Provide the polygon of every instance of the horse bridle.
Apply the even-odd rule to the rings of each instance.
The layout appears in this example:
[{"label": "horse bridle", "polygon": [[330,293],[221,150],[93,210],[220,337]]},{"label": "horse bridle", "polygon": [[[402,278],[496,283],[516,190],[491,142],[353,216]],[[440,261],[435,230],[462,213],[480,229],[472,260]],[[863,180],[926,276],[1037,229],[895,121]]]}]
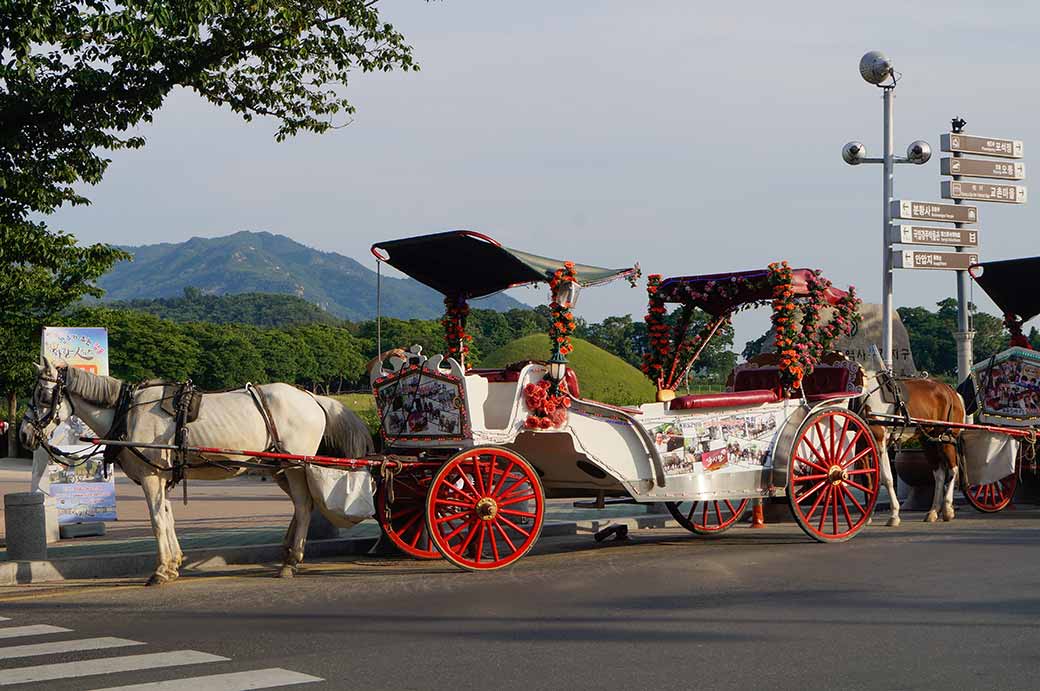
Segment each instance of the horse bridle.
[{"label": "horse bridle", "polygon": [[[42,372],[37,379],[37,383],[29,402],[26,415],[30,424],[41,440],[45,441],[44,431],[54,419],[62,402],[66,398],[67,382],[67,368],[56,368],[57,376],[53,378],[45,376]],[[47,412],[41,416],[37,400],[37,389],[41,381],[53,384],[47,407]],[[71,397],[69,397],[70,412],[74,415],[75,409]]]}]

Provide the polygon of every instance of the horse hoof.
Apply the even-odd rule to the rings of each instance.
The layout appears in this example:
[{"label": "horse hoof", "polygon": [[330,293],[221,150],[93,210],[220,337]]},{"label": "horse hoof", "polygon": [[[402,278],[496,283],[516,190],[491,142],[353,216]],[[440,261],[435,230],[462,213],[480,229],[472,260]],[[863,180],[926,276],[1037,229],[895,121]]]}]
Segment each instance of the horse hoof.
[{"label": "horse hoof", "polygon": [[943,521],[948,522],[954,520],[955,516],[955,512],[952,510],[947,510],[943,512]]},{"label": "horse hoof", "polygon": [[924,522],[928,523],[932,523],[937,522],[938,519],[937,512],[933,510],[928,512],[925,517]]},{"label": "horse hoof", "polygon": [[295,575],[295,569],[290,566],[283,566],[276,575],[277,578],[293,578]]},{"label": "horse hoof", "polygon": [[146,582],[146,587],[166,585],[170,580],[167,576],[161,574],[155,573],[150,576],[150,577]]},{"label": "horse hoof", "polygon": [[886,527],[899,527],[901,523],[901,519],[897,516],[891,516],[886,523]]}]

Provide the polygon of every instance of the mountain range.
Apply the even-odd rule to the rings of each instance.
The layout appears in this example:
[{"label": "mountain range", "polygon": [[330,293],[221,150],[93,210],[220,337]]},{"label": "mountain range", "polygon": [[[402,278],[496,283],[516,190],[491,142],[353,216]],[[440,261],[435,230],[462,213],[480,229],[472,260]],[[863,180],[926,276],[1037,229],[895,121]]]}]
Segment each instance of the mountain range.
[{"label": "mountain range", "polygon": [[[348,256],[313,249],[284,236],[265,232],[242,231],[226,236],[211,238],[194,237],[185,242],[123,247],[134,260],[120,262],[97,282],[106,291],[105,299],[118,301],[180,297],[188,287],[213,295],[260,292],[295,295],[340,318],[354,321],[375,318],[377,273]],[[382,315],[406,319],[428,319],[440,317],[444,312],[443,297],[432,289],[410,278],[393,278],[383,275],[381,291]],[[503,311],[529,307],[503,293],[473,303],[474,307]]]}]

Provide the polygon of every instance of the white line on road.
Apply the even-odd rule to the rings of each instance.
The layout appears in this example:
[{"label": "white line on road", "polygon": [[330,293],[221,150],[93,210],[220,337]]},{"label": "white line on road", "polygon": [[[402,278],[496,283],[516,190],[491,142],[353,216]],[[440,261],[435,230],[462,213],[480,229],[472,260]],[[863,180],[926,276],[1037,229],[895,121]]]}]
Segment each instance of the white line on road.
[{"label": "white line on road", "polygon": [[91,638],[14,646],[0,648],[0,660],[34,656],[83,651],[91,651],[119,647],[144,645],[144,643],[132,640],[110,637]]},{"label": "white line on road", "polygon": [[8,627],[0,628],[0,639],[27,636],[40,635],[71,632],[72,630],[66,628],[42,624],[40,625],[31,625],[15,627]]},{"label": "white line on road", "polygon": [[325,681],[321,678],[278,668],[266,669],[188,678],[99,689],[94,691],[242,691]]},{"label": "white line on road", "polygon": [[0,617],[0,621],[9,621],[9,618],[5,617]]},{"label": "white line on road", "polygon": [[121,672],[147,670],[184,665],[223,661],[227,662],[228,658],[190,650],[104,658],[0,670],[0,686]]}]

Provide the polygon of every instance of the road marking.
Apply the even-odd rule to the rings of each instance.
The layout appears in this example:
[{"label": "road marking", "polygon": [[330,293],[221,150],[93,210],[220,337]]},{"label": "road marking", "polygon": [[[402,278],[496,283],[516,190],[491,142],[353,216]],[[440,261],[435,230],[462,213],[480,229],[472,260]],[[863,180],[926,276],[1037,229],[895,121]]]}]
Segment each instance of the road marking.
[{"label": "road marking", "polygon": [[157,669],[167,667],[225,661],[230,659],[224,657],[191,650],[182,650],[169,652],[104,658],[0,670],[0,686],[122,672]]},{"label": "road marking", "polygon": [[17,637],[71,632],[72,630],[66,628],[48,625],[26,625],[28,626],[8,627],[0,628],[0,639]]},{"label": "road marking", "polygon": [[83,651],[89,651],[128,646],[145,645],[141,642],[113,637],[96,637],[83,639],[4,647],[0,649],[0,660],[34,656]]},{"label": "road marking", "polygon": [[279,668],[266,669],[146,683],[99,689],[93,691],[240,691],[269,688],[324,681],[324,679]]},{"label": "road marking", "polygon": [[0,621],[9,621],[9,618],[0,616]]}]

